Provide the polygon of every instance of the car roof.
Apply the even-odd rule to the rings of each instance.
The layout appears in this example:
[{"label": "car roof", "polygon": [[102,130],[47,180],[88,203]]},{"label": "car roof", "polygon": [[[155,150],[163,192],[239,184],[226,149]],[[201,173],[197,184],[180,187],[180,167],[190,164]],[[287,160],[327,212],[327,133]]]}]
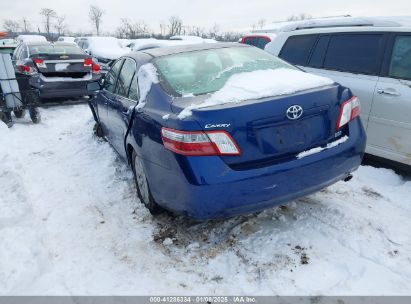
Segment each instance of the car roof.
[{"label": "car roof", "polygon": [[254,31],[255,34],[280,33],[284,33],[297,34],[304,31],[319,32],[328,32],[345,30],[350,31],[411,31],[411,17],[355,17],[347,16],[345,17],[335,17],[311,19],[305,20],[281,22],[273,23],[266,26],[263,29]]},{"label": "car roof", "polygon": [[243,44],[235,43],[218,43],[212,44],[202,43],[200,44],[191,44],[185,45],[162,47],[144,50],[140,51],[153,57],[158,57],[188,52],[215,49],[234,47],[251,47]]}]

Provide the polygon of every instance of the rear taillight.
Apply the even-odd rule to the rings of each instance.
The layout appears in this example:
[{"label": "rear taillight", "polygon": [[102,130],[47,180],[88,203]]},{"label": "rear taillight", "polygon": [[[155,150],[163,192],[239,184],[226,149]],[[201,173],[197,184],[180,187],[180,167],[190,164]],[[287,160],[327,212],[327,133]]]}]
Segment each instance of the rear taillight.
[{"label": "rear taillight", "polygon": [[38,58],[34,58],[33,61],[39,69],[40,68],[46,68],[46,65],[43,59]]},{"label": "rear taillight", "polygon": [[32,74],[36,72],[34,68],[26,64],[27,65],[17,65],[18,68],[20,72],[24,73],[25,74]]},{"label": "rear taillight", "polygon": [[93,63],[92,66],[92,73],[96,74],[100,74],[101,70],[101,68],[99,64],[97,64]]},{"label": "rear taillight", "polygon": [[359,98],[355,96],[350,99],[344,102],[341,106],[341,108],[339,116],[336,127],[338,131],[341,127],[342,127],[347,124],[351,121],[358,116],[359,116],[361,107],[360,104]]},{"label": "rear taillight", "polygon": [[182,131],[166,128],[162,128],[161,132],[162,134],[162,138],[165,148],[166,148],[178,154],[190,156],[211,156],[215,155],[228,156],[240,155],[240,150],[231,136],[226,131],[211,131],[207,132],[197,131]]},{"label": "rear taillight", "polygon": [[85,58],[84,61],[84,67],[91,67],[93,65],[93,61],[92,58]]}]

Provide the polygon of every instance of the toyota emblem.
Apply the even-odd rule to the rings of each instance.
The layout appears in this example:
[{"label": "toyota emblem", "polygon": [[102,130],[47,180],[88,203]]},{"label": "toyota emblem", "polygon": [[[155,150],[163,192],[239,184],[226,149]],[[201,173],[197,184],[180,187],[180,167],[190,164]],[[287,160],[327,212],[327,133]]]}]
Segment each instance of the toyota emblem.
[{"label": "toyota emblem", "polygon": [[301,106],[297,105],[292,105],[294,106],[289,107],[286,112],[286,116],[291,120],[295,120],[301,117],[303,113],[303,108]]}]

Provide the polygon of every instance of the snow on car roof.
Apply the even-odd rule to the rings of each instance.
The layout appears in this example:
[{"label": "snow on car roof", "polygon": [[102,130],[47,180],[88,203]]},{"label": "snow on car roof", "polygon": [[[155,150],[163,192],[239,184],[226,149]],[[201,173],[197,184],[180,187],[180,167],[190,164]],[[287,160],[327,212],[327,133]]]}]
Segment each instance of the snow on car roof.
[{"label": "snow on car roof", "polygon": [[383,27],[400,27],[404,26],[408,27],[411,26],[411,17],[354,17],[348,16],[346,17],[335,17],[312,19],[295,21],[277,22],[272,23],[264,27],[263,29],[254,31],[254,33],[277,32],[284,32],[293,31],[301,29],[319,28],[326,27],[351,27],[360,26]]},{"label": "snow on car roof", "polygon": [[16,39],[21,42],[33,42],[31,41],[40,42],[47,42],[47,40],[44,36],[38,35],[19,35]]}]

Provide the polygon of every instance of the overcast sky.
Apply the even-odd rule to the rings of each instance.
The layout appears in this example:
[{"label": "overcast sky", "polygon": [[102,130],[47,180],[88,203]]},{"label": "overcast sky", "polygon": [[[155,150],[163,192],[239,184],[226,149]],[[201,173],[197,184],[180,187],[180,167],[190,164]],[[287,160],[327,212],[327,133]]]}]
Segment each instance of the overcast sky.
[{"label": "overcast sky", "polygon": [[166,23],[169,17],[173,15],[180,17],[185,25],[194,25],[208,28],[217,23],[222,30],[230,30],[247,31],[251,25],[264,18],[268,22],[285,20],[289,16],[302,13],[309,14],[314,17],[332,16],[350,14],[354,16],[398,16],[411,15],[411,0],[334,0],[330,1],[318,0],[299,1],[295,0],[143,0],[98,0],[92,1],[79,0],[0,0],[0,28],[5,19],[13,19],[19,21],[24,16],[30,20],[33,28],[42,27],[41,19],[39,12],[41,8],[52,8],[60,15],[65,15],[69,31],[91,31],[92,28],[88,20],[89,4],[99,5],[105,12],[102,27],[103,31],[114,32],[120,22],[120,18],[128,18],[132,20],[144,20],[153,30],[159,31],[159,23]]}]

